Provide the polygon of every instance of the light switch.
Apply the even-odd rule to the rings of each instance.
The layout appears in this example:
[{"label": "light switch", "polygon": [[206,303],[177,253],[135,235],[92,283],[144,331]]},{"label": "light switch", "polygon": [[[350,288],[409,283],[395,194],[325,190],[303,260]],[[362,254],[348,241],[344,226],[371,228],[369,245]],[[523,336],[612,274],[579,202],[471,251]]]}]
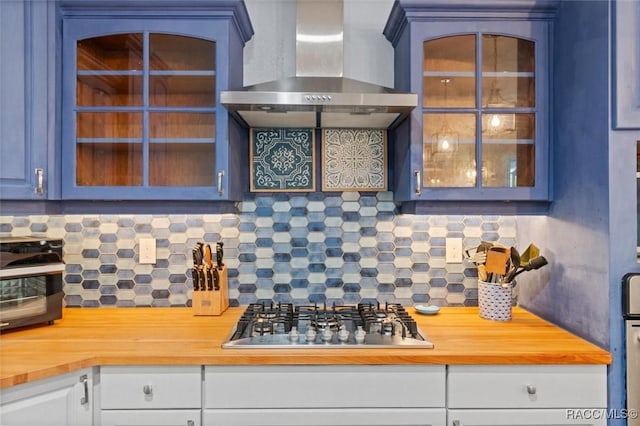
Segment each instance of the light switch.
[{"label": "light switch", "polygon": [[446,259],[446,263],[462,263],[462,256],[463,248],[462,242],[463,242],[462,238],[446,238],[445,243],[445,247],[446,253],[445,255]]},{"label": "light switch", "polygon": [[139,241],[139,264],[154,264],[156,261],[156,238],[141,238]]}]

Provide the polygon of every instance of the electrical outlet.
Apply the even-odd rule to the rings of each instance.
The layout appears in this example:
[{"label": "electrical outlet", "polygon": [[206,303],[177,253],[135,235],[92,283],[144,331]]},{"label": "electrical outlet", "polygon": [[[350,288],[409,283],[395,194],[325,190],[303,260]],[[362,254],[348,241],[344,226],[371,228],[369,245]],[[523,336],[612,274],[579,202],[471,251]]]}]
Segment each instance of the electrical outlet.
[{"label": "electrical outlet", "polygon": [[446,259],[446,263],[462,263],[463,250],[462,243],[464,241],[460,238],[446,238],[445,243],[446,254],[445,255]]},{"label": "electrical outlet", "polygon": [[139,241],[139,264],[154,264],[156,261],[156,238],[141,238]]}]

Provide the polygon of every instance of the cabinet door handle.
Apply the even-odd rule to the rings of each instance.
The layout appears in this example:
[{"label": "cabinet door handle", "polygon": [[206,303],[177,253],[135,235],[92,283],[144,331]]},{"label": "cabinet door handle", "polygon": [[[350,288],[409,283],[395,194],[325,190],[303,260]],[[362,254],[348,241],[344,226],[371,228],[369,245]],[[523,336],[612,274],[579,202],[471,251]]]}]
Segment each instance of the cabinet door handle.
[{"label": "cabinet door handle", "polygon": [[452,422],[452,426],[461,426],[461,422],[458,420],[453,420]]},{"label": "cabinet door handle", "polygon": [[536,386],[534,385],[527,385],[526,387],[528,395],[535,395],[537,391]]},{"label": "cabinet door handle", "polygon": [[43,195],[44,193],[44,172],[42,168],[35,168],[34,173],[35,173],[37,182],[36,181],[35,193],[38,195]]},{"label": "cabinet door handle", "polygon": [[187,426],[195,426],[195,422],[192,420],[188,420],[187,422]]},{"label": "cabinet door handle", "polygon": [[421,195],[421,184],[422,186],[421,179],[421,173],[419,170],[415,170],[414,172],[415,180],[415,194],[419,196]]},{"label": "cabinet door handle", "polygon": [[218,172],[218,177],[217,186],[219,196],[224,194],[223,183],[224,171],[222,170]]},{"label": "cabinet door handle", "polygon": [[79,379],[79,380],[81,384],[82,382],[84,395],[80,398],[81,405],[85,405],[89,403],[89,397],[88,380],[88,376],[86,375],[81,375]]}]

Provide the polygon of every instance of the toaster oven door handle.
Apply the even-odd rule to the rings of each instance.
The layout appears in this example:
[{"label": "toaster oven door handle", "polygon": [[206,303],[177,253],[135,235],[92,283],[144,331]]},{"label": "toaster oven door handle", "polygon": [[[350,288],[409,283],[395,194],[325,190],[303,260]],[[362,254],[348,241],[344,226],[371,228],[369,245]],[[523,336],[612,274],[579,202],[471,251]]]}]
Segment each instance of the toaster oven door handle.
[{"label": "toaster oven door handle", "polygon": [[65,267],[64,263],[53,263],[50,264],[4,269],[0,269],[0,279],[6,279],[28,277],[28,276],[45,275],[60,273],[64,272]]}]

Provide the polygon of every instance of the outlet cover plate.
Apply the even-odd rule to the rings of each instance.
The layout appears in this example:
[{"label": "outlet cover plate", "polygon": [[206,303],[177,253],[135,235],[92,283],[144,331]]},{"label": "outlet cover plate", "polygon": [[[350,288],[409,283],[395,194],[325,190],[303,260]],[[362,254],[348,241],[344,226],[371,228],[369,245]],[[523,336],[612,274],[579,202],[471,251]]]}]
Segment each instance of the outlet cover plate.
[{"label": "outlet cover plate", "polygon": [[463,242],[462,238],[446,238],[445,242],[446,248],[445,246],[446,253],[445,255],[446,259],[446,263],[462,263],[463,255]]},{"label": "outlet cover plate", "polygon": [[156,238],[141,238],[139,241],[139,264],[154,264],[156,261]]}]

